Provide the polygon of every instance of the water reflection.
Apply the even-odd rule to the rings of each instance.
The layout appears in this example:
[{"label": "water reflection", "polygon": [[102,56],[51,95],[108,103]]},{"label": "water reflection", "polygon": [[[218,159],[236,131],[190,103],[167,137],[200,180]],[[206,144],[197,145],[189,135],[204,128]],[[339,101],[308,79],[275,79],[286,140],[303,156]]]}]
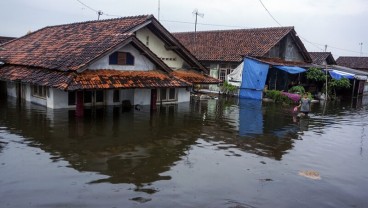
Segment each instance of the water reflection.
[{"label": "water reflection", "polygon": [[[279,160],[293,148],[294,143],[306,131],[316,131],[323,135],[323,125],[334,125],[334,116],[338,116],[344,112],[323,111],[323,107],[318,104],[313,108],[312,118],[298,119],[293,118],[290,106],[283,106],[272,103],[263,104],[259,101],[251,100],[240,100],[229,98],[223,98],[219,100],[200,101],[196,100],[185,104],[162,106],[154,113],[150,113],[148,108],[137,111],[123,112],[120,107],[114,107],[95,109],[86,109],[85,118],[76,118],[73,110],[53,110],[27,103],[19,104],[10,99],[1,102],[0,113],[0,126],[6,127],[9,132],[22,136],[30,146],[38,147],[52,155],[51,159],[55,161],[64,160],[69,163],[69,167],[82,172],[97,172],[107,176],[103,179],[95,180],[89,183],[127,183],[142,187],[146,184],[161,180],[171,180],[170,176],[164,174],[177,162],[183,160],[198,139],[221,142],[221,149],[231,149],[235,147],[246,152]],[[0,141],[0,152],[6,145],[6,141]],[[334,114],[326,120],[324,114]]]}]

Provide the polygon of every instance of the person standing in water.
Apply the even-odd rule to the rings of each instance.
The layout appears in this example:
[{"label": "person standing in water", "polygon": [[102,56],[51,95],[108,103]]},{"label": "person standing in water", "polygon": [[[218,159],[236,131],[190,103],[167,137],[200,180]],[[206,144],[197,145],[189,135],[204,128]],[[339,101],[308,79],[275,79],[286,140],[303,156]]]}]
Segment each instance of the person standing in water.
[{"label": "person standing in water", "polygon": [[300,99],[299,104],[297,107],[300,108],[300,112],[305,115],[307,116],[310,111],[310,107],[311,101],[308,97],[308,94],[306,93],[304,93],[303,97]]}]

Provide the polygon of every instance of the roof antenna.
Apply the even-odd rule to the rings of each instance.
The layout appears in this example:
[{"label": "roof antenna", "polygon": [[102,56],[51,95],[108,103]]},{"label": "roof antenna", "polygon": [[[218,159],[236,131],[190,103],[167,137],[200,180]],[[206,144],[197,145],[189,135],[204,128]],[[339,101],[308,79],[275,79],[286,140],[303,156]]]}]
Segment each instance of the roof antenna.
[{"label": "roof antenna", "polygon": [[195,10],[191,13],[194,15],[195,15],[195,27],[194,40],[195,46],[194,51],[196,51],[196,45],[197,33],[196,35],[197,27],[197,17],[199,16],[203,18],[204,16],[204,14],[203,13],[199,13],[198,10],[199,9],[193,9]]},{"label": "roof antenna", "polygon": [[98,16],[98,20],[99,20],[101,15],[103,15],[103,12],[100,10],[97,11]]},{"label": "roof antenna", "polygon": [[363,54],[362,50],[363,44],[363,42],[361,42],[359,43],[360,47],[360,56],[364,55]]}]

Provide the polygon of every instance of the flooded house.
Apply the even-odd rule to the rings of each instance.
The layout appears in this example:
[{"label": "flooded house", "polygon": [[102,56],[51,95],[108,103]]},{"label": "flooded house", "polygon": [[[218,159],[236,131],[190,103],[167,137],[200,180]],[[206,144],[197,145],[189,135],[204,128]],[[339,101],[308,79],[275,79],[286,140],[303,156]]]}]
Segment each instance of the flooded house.
[{"label": "flooded house", "polygon": [[363,64],[363,70],[359,69],[360,65],[356,63],[364,63],[364,60],[365,59],[359,59],[363,57],[339,57],[336,61],[331,53],[332,52],[309,52],[314,64],[319,68],[323,69],[327,69],[332,79],[336,79],[338,80],[342,78],[346,78],[350,80],[351,86],[349,89],[343,90],[343,97],[353,97],[360,96],[368,92],[368,83],[366,84],[368,74],[368,64],[366,67],[367,71],[364,71],[364,64]]},{"label": "flooded house", "polygon": [[[192,32],[173,33],[175,37],[196,56],[201,63],[210,69],[210,75],[223,81],[227,80],[227,76],[235,70],[243,61],[245,56],[255,58],[261,62],[265,62],[271,66],[275,65],[296,66],[304,66],[310,64],[312,60],[307,50],[295,31],[294,27],[276,27],[272,28],[261,28],[249,29],[227,30]],[[219,90],[217,85],[211,85],[209,89],[217,91]]]},{"label": "flooded house", "polygon": [[157,103],[177,103],[189,101],[191,89],[194,84],[211,84],[216,83],[220,81],[207,75],[208,71],[192,54],[151,15],[144,15],[104,20],[83,22],[46,27],[1,45],[0,89],[9,96],[55,109],[63,108],[82,109],[87,106],[121,105],[124,100],[132,105],[149,105],[154,109]]}]

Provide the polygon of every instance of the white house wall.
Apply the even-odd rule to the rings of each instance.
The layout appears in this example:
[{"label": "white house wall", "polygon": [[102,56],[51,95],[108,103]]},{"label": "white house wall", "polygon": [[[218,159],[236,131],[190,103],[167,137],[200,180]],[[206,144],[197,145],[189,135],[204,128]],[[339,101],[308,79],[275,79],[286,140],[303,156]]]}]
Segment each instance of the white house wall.
[{"label": "white house wall", "polygon": [[131,104],[136,105],[138,104],[141,105],[150,105],[151,93],[151,89],[135,89],[134,94],[134,103]]},{"label": "white house wall", "polygon": [[190,100],[190,91],[186,90],[186,88],[177,88],[178,92],[177,97],[178,95],[178,101],[179,103],[184,102],[189,102]]},{"label": "white house wall", "polygon": [[[104,69],[125,70],[129,70],[140,71],[138,70],[145,71],[152,70],[156,68],[154,64],[147,58],[140,53],[135,47],[130,44],[129,44],[111,53],[91,64],[88,68],[93,70]],[[109,56],[116,51],[123,52],[127,52],[131,53],[134,57],[134,65],[109,65]]]},{"label": "white house wall", "polygon": [[177,53],[172,50],[169,50],[165,48],[165,43],[158,37],[147,28],[142,28],[136,32],[136,37],[161,59],[170,67],[174,69],[182,69],[184,65],[184,61]]}]

